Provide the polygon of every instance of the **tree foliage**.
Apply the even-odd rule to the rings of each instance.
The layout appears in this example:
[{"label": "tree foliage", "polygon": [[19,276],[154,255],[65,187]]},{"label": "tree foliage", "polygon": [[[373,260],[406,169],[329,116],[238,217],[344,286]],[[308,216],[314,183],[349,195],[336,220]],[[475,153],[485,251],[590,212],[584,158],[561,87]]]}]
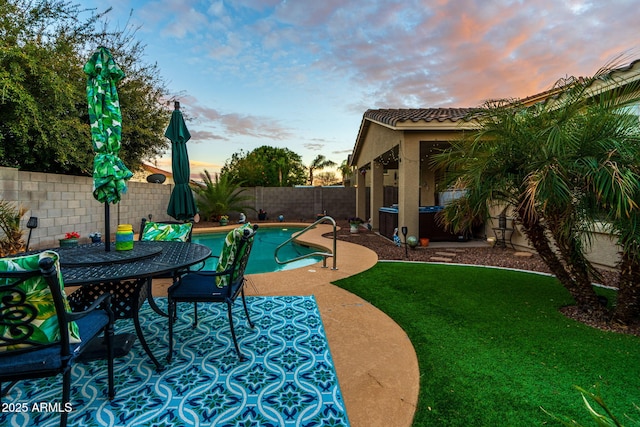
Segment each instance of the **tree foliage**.
[{"label": "tree foliage", "polygon": [[324,155],[320,154],[314,158],[311,163],[308,167],[309,177],[309,185],[314,185],[314,172],[322,170],[328,167],[336,166],[336,163],[328,159]]},{"label": "tree foliage", "polygon": [[106,19],[109,9],[101,13],[96,13],[71,2],[50,0],[34,1],[8,0],[0,3],[0,165],[27,170],[56,173],[91,174],[94,155],[90,135],[86,94],[86,76],[82,69],[91,54],[100,44],[108,47],[127,77],[117,86],[123,114],[123,129],[121,157],[130,169],[136,169],[144,159],[153,158],[169,145],[162,135],[171,111],[160,102],[167,94],[155,65],[148,65],[141,60],[144,47],[134,40],[135,31],[130,28],[120,31],[109,31]]},{"label": "tree foliage", "polygon": [[349,164],[347,159],[346,159],[342,161],[338,168],[342,178],[342,184],[345,185],[348,178],[349,180],[353,174],[352,168]]},{"label": "tree foliage", "polygon": [[[640,127],[637,115],[629,114],[625,106],[640,102],[640,87],[637,82],[625,80],[609,65],[590,78],[574,79],[558,89],[556,95],[545,102],[528,106],[509,100],[488,102],[472,116],[478,124],[477,130],[463,140],[453,142],[450,149],[434,158],[437,166],[447,170],[447,184],[467,189],[466,196],[446,208],[441,218],[445,223],[459,230],[469,227],[474,221],[488,219],[491,205],[498,205],[511,211],[515,221],[546,264],[571,294],[582,311],[605,320],[610,315],[598,300],[591,283],[598,274],[586,255],[591,246],[596,226],[603,222],[622,249],[620,289],[614,315],[615,321],[627,323],[640,317],[640,282],[638,274],[640,263],[638,216],[640,212],[637,202],[640,198]],[[610,89],[599,92],[593,90],[598,84]]]},{"label": "tree foliage", "polygon": [[340,182],[337,177],[335,172],[329,171],[324,171],[326,172],[321,172],[316,175],[314,179],[317,184],[321,186],[335,185]]},{"label": "tree foliage", "polygon": [[246,203],[254,199],[248,195],[242,194],[248,189],[240,188],[239,184],[230,180],[228,176],[215,174],[214,180],[206,169],[201,175],[204,186],[195,188],[196,200],[200,213],[204,216],[205,220],[212,221],[218,221],[222,215],[227,215],[231,212],[241,212],[254,209]]},{"label": "tree foliage", "polygon": [[233,154],[231,159],[226,162],[221,171],[221,175],[226,177],[233,182],[240,183],[245,186],[250,187],[260,186],[269,187],[284,187],[304,184],[306,180],[305,169],[300,156],[287,148],[279,148],[268,146],[261,146],[248,153],[241,151]]}]

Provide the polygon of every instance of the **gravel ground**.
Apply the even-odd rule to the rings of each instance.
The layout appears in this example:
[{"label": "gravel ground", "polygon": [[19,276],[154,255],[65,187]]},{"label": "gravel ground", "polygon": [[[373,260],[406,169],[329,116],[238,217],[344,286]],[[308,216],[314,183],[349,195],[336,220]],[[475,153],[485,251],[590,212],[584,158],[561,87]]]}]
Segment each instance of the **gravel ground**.
[{"label": "gravel ground", "polygon": [[[517,251],[511,248],[491,247],[483,241],[472,241],[461,243],[452,248],[443,248],[438,241],[426,247],[420,247],[405,249],[404,245],[398,247],[392,241],[373,232],[361,227],[359,233],[355,234],[350,233],[348,224],[338,224],[342,226],[338,233],[338,239],[362,245],[376,251],[380,260],[400,260],[438,262],[493,266],[539,272],[550,273],[550,271],[537,254],[529,252]],[[616,286],[617,280],[617,274],[612,271],[601,270],[602,282],[609,286]]]}]

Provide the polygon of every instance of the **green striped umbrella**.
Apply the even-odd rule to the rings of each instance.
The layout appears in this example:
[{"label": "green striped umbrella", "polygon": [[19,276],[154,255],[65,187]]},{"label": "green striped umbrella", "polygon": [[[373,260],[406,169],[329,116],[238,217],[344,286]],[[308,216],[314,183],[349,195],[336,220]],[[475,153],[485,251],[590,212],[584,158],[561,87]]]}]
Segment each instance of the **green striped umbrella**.
[{"label": "green striped umbrella", "polygon": [[191,220],[197,212],[197,209],[191,188],[189,187],[190,173],[190,167],[188,153],[186,145],[191,136],[187,128],[182,114],[180,110],[179,102],[175,102],[175,108],[172,114],[170,122],[164,136],[172,141],[172,172],[175,186],[172,192],[166,213],[177,220]]},{"label": "green striped umbrella", "polygon": [[105,205],[105,250],[109,250],[110,233],[109,228],[109,203],[118,203],[127,189],[126,181],[130,179],[133,175],[118,156],[121,145],[121,134],[122,118],[117,90],[115,84],[124,78],[124,73],[117,65],[108,49],[101,46],[93,54],[83,68],[88,77],[86,86],[92,141],[95,152],[93,176],[94,187],[93,192],[94,198]]}]

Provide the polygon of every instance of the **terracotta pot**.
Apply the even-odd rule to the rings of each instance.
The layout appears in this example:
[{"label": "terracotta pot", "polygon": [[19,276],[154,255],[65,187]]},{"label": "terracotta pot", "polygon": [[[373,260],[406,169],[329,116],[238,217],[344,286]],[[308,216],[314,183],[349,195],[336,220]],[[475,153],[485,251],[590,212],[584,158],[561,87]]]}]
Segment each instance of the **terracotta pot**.
[{"label": "terracotta pot", "polygon": [[429,245],[430,239],[428,238],[420,238],[420,246],[425,247],[427,247]]}]

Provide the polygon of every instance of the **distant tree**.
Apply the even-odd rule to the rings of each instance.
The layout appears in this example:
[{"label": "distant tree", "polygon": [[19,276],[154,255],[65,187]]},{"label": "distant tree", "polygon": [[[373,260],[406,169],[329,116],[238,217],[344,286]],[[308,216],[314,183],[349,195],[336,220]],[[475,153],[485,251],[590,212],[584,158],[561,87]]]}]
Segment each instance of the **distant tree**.
[{"label": "distant tree", "polygon": [[326,159],[325,155],[321,155],[316,156],[308,167],[309,175],[309,182],[308,180],[309,185],[314,185],[314,172],[319,171],[328,167],[332,167],[336,165],[336,163],[330,160]]},{"label": "distant tree", "polygon": [[347,178],[350,178],[353,172],[352,167],[348,164],[348,160],[346,159],[344,160],[343,160],[338,169],[341,174],[342,178],[342,184],[345,185],[346,183]]},{"label": "distant tree", "polygon": [[5,0],[0,3],[0,84],[2,91],[0,98],[0,165],[27,170],[57,173],[90,174],[93,168],[93,151],[90,134],[86,95],[86,76],[83,71],[84,64],[99,45],[107,46],[127,77],[117,85],[123,116],[122,149],[119,155],[130,169],[136,169],[144,159],[153,158],[169,145],[163,134],[170,112],[160,101],[167,94],[155,65],[146,65],[142,60],[144,47],[134,40],[135,31],[128,27],[120,31],[108,31],[106,16],[110,10],[96,13],[71,2],[56,0],[27,1],[21,0]]},{"label": "distant tree", "polygon": [[316,175],[315,179],[318,184],[322,186],[331,185],[337,184],[338,180],[335,172],[326,171],[328,172],[326,172],[322,172]]},{"label": "distant tree", "polygon": [[300,185],[305,183],[305,168],[299,155],[286,148],[279,148],[267,146],[261,146],[248,153],[241,151],[232,155],[231,159],[227,160],[221,171],[221,175],[225,176],[233,182],[242,182],[244,186],[252,187],[257,186],[276,187]]},{"label": "distant tree", "polygon": [[254,209],[247,203],[254,198],[243,194],[248,189],[240,188],[239,184],[231,181],[227,176],[215,174],[213,179],[208,171],[206,170],[200,174],[204,185],[203,187],[195,187],[196,201],[200,212],[205,219],[209,221],[215,221],[219,220],[221,215],[227,215],[231,212],[240,212]]}]

